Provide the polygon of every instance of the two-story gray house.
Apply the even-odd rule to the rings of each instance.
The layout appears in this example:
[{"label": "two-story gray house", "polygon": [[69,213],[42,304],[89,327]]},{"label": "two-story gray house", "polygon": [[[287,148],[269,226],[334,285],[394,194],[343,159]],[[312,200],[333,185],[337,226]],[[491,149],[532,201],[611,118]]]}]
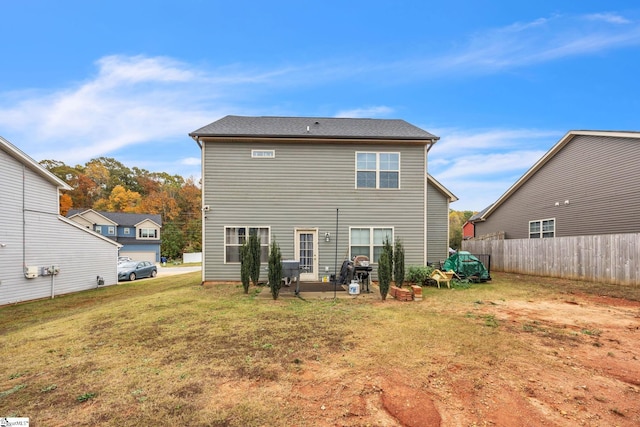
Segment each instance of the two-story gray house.
[{"label": "two-story gray house", "polygon": [[315,281],[335,273],[345,259],[360,255],[368,255],[375,269],[384,240],[400,239],[405,246],[405,265],[425,265],[427,261],[447,258],[448,245],[448,205],[456,198],[426,172],[428,152],[439,137],[402,120],[292,117],[259,117],[227,116],[189,134],[200,145],[202,158],[203,243],[203,281],[239,280],[239,248],[251,232],[257,232],[261,238],[263,263],[267,264],[269,244],[275,240],[280,247],[284,258],[300,260],[302,281]]},{"label": "two-story gray house", "polygon": [[70,210],[66,216],[77,223],[121,244],[120,256],[127,256],[135,260],[155,262],[159,262],[161,255],[161,238],[160,233],[162,225],[161,214],[140,214],[116,212],[96,211],[92,209]]},{"label": "two-story gray house", "polygon": [[72,188],[6,140],[0,137],[0,181],[2,185],[2,201],[0,205],[0,305],[42,298],[51,298],[57,295],[96,288],[100,282],[106,285],[117,284],[117,256],[120,245],[61,216],[59,212],[59,190],[68,190]]},{"label": "two-story gray house", "polygon": [[640,132],[574,130],[569,132],[561,139],[494,203],[471,219],[475,227],[475,237],[504,232],[505,239],[529,239],[629,233],[640,233],[640,224],[635,217],[640,207],[640,176],[637,171],[640,166]]}]

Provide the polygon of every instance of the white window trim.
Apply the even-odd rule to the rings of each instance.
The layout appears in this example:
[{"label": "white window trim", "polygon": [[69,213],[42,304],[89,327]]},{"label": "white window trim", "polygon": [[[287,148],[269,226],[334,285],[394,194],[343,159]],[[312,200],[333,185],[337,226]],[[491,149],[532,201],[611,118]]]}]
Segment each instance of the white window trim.
[{"label": "white window trim", "polygon": [[[160,238],[158,229],[153,227],[141,227],[137,229],[136,234],[136,239],[139,240],[157,240]],[[156,233],[156,237],[144,237],[140,236],[140,232],[143,230],[152,230]]]},{"label": "white window trim", "polygon": [[108,232],[107,230],[108,235],[115,235],[115,227],[113,226],[108,226]]},{"label": "white window trim", "polygon": [[[528,233],[529,239],[534,238],[554,238],[556,235],[556,219],[555,217],[553,218],[548,218],[537,220],[529,221],[528,226]],[[553,236],[544,236],[545,230],[544,232],[543,225],[544,221],[553,221]],[[539,237],[532,237],[531,226],[532,223],[538,223],[540,224],[540,228]]]},{"label": "white window trim", "polygon": [[275,150],[273,149],[266,149],[268,150],[262,149],[260,150],[256,149],[252,149],[251,152],[251,158],[258,159],[274,159],[275,157]]},{"label": "white window trim", "polygon": [[224,264],[237,265],[241,262],[227,262],[227,258],[226,254],[228,245],[230,247],[242,246],[240,243],[239,245],[233,244],[226,244],[226,230],[229,228],[245,228],[248,230],[254,228],[260,229],[263,228],[268,230],[269,240],[267,243],[261,241],[261,246],[267,246],[267,250],[270,250],[272,232],[271,234],[271,226],[262,226],[232,225],[224,225],[223,228],[223,260]]},{"label": "white window trim", "polygon": [[[378,264],[373,259],[374,252],[374,248],[381,245],[375,245],[373,241],[373,236],[374,230],[379,229],[391,229],[391,239],[390,243],[394,246],[395,236],[395,226],[349,226],[349,256],[352,260],[352,246],[353,246],[351,237],[352,235],[352,229],[369,229],[370,235],[370,241],[369,245],[370,253],[370,264]],[[363,246],[362,244],[357,246]]]},{"label": "white window trim", "polygon": [[123,234],[126,235],[130,235],[130,229],[129,227],[125,227],[123,230]]},{"label": "white window trim", "polygon": [[[356,151],[355,156],[355,162],[354,166],[355,170],[355,180],[354,185],[356,190],[397,190],[401,189],[401,152],[385,151]],[[380,154],[398,154],[398,188],[380,188],[380,172],[396,172],[394,171],[381,171],[380,166]],[[360,171],[358,168],[358,154],[376,154],[376,167],[375,171],[376,175],[376,184],[375,188],[369,187],[358,187],[358,172]],[[363,168],[362,172],[371,172],[374,170],[364,169]]]}]

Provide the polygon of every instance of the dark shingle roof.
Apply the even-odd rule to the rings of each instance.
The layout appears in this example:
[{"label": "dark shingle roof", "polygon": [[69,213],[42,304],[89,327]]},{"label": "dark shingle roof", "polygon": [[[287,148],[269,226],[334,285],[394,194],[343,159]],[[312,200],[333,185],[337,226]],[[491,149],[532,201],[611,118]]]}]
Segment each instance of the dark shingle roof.
[{"label": "dark shingle roof", "polygon": [[264,116],[258,117],[236,116],[228,115],[189,134],[192,137],[212,136],[217,137],[279,137],[348,139],[352,138],[383,139],[433,140],[439,138],[434,135],[403,120],[395,119],[339,118],[289,117],[272,117]]},{"label": "dark shingle roof", "polygon": [[[126,213],[116,212],[94,211],[121,226],[134,226],[143,221],[148,219],[162,226],[162,218],[160,214],[142,214]],[[67,218],[80,213],[86,212],[89,209],[72,209],[67,214]]]}]

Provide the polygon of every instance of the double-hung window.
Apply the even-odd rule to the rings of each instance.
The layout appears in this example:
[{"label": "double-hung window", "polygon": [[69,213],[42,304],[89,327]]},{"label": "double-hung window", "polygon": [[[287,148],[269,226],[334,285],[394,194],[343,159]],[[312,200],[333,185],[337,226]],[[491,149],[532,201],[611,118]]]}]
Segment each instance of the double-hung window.
[{"label": "double-hung window", "polygon": [[396,189],[400,188],[400,153],[394,152],[356,152],[356,188],[391,189]]},{"label": "double-hung window", "polygon": [[268,262],[268,256],[270,241],[270,227],[265,227],[231,226],[225,227],[225,263],[240,263],[240,249],[242,246],[249,238],[252,233],[257,233],[260,239],[261,251],[261,262],[264,263]]},{"label": "double-hung window", "polygon": [[382,252],[384,242],[388,239],[391,244],[393,244],[393,227],[350,227],[350,259],[362,255],[367,256],[372,263],[377,263]]},{"label": "double-hung window", "polygon": [[143,239],[157,239],[157,229],[153,228],[140,228],[138,231],[138,238]]},{"label": "double-hung window", "polygon": [[529,238],[551,238],[555,237],[555,219],[545,219],[543,220],[537,220],[529,222]]}]

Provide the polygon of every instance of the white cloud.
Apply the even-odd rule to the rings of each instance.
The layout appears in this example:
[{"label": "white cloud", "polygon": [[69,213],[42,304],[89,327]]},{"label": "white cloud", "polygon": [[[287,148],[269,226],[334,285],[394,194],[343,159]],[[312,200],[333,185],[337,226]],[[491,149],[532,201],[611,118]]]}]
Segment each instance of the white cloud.
[{"label": "white cloud", "polygon": [[349,110],[344,110],[337,113],[334,117],[343,118],[372,118],[386,116],[390,115],[394,111],[392,108],[385,106],[371,106],[369,107],[357,108]]},{"label": "white cloud", "polygon": [[188,138],[185,134],[223,115],[224,103],[220,101],[219,108],[212,108],[205,103],[206,96],[212,96],[215,100],[218,88],[203,84],[201,78],[185,64],[166,58],[108,56],[97,61],[98,72],[95,77],[72,87],[55,90],[48,93],[29,92],[19,101],[15,93],[11,98],[14,103],[0,102],[0,126],[19,136],[21,147],[33,157],[39,159],[62,159],[69,164],[80,163],[129,146],[179,137]]},{"label": "white cloud", "polygon": [[465,130],[455,129],[434,129],[434,133],[442,137],[429,152],[429,172],[460,199],[451,208],[458,210],[481,210],[495,201],[563,136],[564,132],[534,129],[469,129]]},{"label": "white cloud", "polygon": [[196,165],[200,165],[201,163],[201,158],[197,157],[188,157],[180,160],[180,162],[181,164],[191,166]]},{"label": "white cloud", "polygon": [[585,15],[584,18],[588,20],[601,21],[614,24],[630,24],[632,21],[618,14],[612,13],[597,13],[593,14]]},{"label": "white cloud", "polygon": [[515,23],[504,27],[477,33],[469,40],[466,47],[454,52],[436,56],[424,63],[420,70],[438,74],[455,72],[470,74],[497,72],[505,69],[546,62],[562,58],[593,53],[605,50],[640,44],[640,28],[636,25],[619,25],[633,22],[620,15],[606,13],[581,16],[564,16],[558,15],[547,18],[542,18],[523,23]]}]

